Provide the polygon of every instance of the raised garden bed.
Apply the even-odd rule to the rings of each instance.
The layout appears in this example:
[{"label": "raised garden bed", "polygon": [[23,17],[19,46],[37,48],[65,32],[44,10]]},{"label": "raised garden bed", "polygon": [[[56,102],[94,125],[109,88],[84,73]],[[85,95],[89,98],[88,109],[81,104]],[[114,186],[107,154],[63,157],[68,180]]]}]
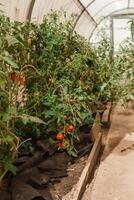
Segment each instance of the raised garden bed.
[{"label": "raised garden bed", "polygon": [[78,198],[75,194],[75,199],[79,199],[86,185],[87,181],[90,176],[98,155],[101,145],[100,122],[99,114],[97,114],[93,125],[89,133],[88,131],[85,135],[83,131],[83,141],[86,141],[85,146],[82,151],[79,151],[78,158],[74,159],[69,156],[64,152],[55,152],[55,148],[46,145],[45,141],[38,141],[37,144],[39,148],[38,152],[33,155],[21,155],[17,161],[16,159],[17,171],[16,176],[12,177],[8,176],[8,182],[6,186],[8,188],[8,192],[4,190],[0,192],[6,196],[3,196],[3,200],[19,200],[17,199],[26,200],[51,200],[66,199],[63,196],[67,195],[68,192],[77,184],[77,190]]}]

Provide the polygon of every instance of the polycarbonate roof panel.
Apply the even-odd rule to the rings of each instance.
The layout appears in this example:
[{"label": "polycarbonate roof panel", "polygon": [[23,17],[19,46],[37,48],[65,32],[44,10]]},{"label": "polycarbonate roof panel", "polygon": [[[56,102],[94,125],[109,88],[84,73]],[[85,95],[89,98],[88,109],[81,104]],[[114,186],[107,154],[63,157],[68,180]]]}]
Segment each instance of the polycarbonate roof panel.
[{"label": "polycarbonate roof panel", "polygon": [[134,7],[134,0],[130,0],[129,7],[131,7],[129,8]]},{"label": "polycarbonate roof panel", "polygon": [[50,10],[62,10],[66,11],[70,16],[73,12],[73,14],[78,14],[78,16],[81,12],[81,10],[76,3],[72,0],[65,0],[67,1],[59,0],[50,0],[52,1],[48,0],[36,0],[34,6],[32,14],[32,20],[34,20],[38,22],[39,23],[41,22],[45,14],[49,13],[50,12],[52,11]]},{"label": "polycarbonate roof panel", "polygon": [[94,1],[95,0],[80,0],[81,2],[85,7]]},{"label": "polycarbonate roof panel", "polygon": [[26,20],[28,14],[29,8],[31,1],[29,0],[11,0],[13,1],[9,0],[0,0],[0,9],[4,11],[5,14],[9,16],[11,20],[15,20],[22,21]]},{"label": "polycarbonate roof panel", "polygon": [[90,14],[91,12],[91,16],[95,19],[95,21],[99,22],[103,17],[109,15],[114,12],[120,10],[124,9],[128,7],[128,0],[103,0],[99,1],[101,0],[95,0],[97,1],[93,1],[95,2],[91,4],[87,9]]},{"label": "polycarbonate roof panel", "polygon": [[95,28],[96,26],[95,22],[91,19],[89,21],[89,17],[85,11],[77,23],[76,27],[75,28],[75,29],[78,33],[86,38],[89,38],[90,35]]}]

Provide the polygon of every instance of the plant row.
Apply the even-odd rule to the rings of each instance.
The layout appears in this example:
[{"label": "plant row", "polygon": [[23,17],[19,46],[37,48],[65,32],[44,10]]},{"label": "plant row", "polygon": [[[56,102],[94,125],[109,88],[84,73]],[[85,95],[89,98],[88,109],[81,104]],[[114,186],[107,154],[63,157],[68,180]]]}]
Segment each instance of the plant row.
[{"label": "plant row", "polygon": [[133,93],[133,66],[129,63],[133,61],[132,51],[125,53],[123,48],[120,55],[113,57],[111,53],[112,49],[110,42],[107,38],[103,38],[98,46],[94,47],[80,35],[73,31],[74,18],[67,19],[65,14],[58,12],[54,12],[44,17],[43,22],[39,25],[27,21],[23,23],[19,22],[11,22],[5,15],[0,15],[0,171],[1,181],[8,170],[15,172],[15,168],[12,162],[17,156],[22,147],[29,150],[33,148],[30,141],[38,138],[47,138],[51,145],[56,145],[58,149],[65,149],[71,155],[76,156],[77,153],[73,145],[74,139],[78,139],[79,127],[85,125],[91,125],[93,122],[93,114],[96,113],[96,110],[104,106],[108,101],[112,102],[116,102],[120,100],[124,101],[132,97]]}]

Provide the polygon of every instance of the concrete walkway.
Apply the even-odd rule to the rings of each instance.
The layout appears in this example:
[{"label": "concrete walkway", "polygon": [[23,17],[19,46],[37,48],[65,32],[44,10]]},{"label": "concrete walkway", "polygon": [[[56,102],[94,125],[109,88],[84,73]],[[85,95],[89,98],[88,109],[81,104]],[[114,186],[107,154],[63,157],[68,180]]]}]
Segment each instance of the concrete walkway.
[{"label": "concrete walkway", "polygon": [[105,149],[98,169],[94,179],[87,189],[82,199],[83,200],[134,200],[134,111],[130,108],[126,109],[120,108],[122,107],[117,106],[114,111],[111,127],[109,131]]}]

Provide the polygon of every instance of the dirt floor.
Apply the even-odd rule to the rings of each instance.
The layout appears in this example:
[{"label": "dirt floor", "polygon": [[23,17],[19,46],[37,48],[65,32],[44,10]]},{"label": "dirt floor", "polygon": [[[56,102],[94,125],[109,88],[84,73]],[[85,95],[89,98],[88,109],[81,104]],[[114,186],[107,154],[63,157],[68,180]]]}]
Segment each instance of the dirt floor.
[{"label": "dirt floor", "polygon": [[131,104],[126,108],[120,107],[119,105],[115,107],[110,129],[108,133],[105,150],[104,151],[100,163],[90,184],[88,185],[84,195],[83,196],[82,200],[134,200],[134,190],[133,186],[134,180],[134,172],[133,174],[134,168],[134,111]]}]

